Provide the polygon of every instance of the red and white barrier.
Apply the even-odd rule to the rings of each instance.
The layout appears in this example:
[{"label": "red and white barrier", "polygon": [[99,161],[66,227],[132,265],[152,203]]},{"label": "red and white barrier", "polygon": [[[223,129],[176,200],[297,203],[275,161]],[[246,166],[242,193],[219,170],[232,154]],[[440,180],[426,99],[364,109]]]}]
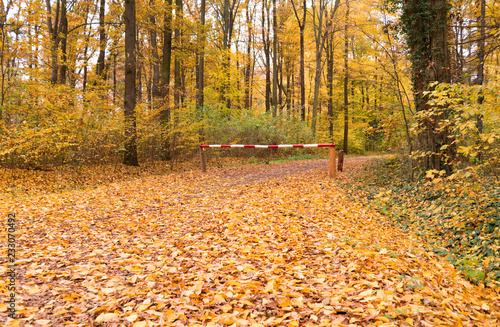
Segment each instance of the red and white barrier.
[{"label": "red and white barrier", "polygon": [[293,144],[271,145],[245,145],[241,144],[219,145],[204,145],[200,144],[200,150],[201,166],[202,172],[206,172],[206,166],[204,148],[297,148],[320,147],[330,147],[330,153],[329,176],[334,178],[336,175],[335,159],[336,155],[335,149],[336,143],[327,143],[325,144]]},{"label": "red and white barrier", "polygon": [[295,148],[318,147],[333,147],[336,145],[333,143],[329,144],[293,144],[271,145],[245,145],[241,144],[221,145],[200,145],[200,148]]}]

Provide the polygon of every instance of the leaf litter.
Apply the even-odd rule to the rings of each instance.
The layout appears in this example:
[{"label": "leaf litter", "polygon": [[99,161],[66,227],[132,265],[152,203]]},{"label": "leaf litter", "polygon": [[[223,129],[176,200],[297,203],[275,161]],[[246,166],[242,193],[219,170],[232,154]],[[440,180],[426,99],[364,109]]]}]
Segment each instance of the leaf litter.
[{"label": "leaf litter", "polygon": [[[326,167],[308,170],[306,161],[271,165],[283,168],[302,165],[305,172],[265,175],[270,165],[228,169],[215,169],[204,175],[195,172],[138,178],[91,189],[10,200],[0,204],[2,212],[17,212],[17,297],[19,320],[7,320],[7,303],[0,304],[0,321],[22,326],[92,325],[97,326],[362,326],[494,326],[499,324],[500,308],[498,289],[471,284],[450,264],[435,254],[425,251],[422,243],[416,236],[393,227],[377,212],[348,199],[327,175]],[[2,294],[8,295],[5,278],[0,285]],[[4,254],[1,270],[4,276],[7,270]],[[352,166],[363,165],[366,160],[353,160]],[[236,171],[243,175],[237,181]]]}]

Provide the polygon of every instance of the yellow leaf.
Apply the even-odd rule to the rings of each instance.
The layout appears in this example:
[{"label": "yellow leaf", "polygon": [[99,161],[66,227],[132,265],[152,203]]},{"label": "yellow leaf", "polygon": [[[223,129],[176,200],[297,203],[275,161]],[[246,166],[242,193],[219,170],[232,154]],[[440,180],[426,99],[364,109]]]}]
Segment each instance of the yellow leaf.
[{"label": "yellow leaf", "polygon": [[106,293],[106,295],[114,292],[116,290],[113,288],[102,288],[101,290],[105,295]]},{"label": "yellow leaf", "polygon": [[232,308],[233,307],[229,304],[226,304],[222,306],[222,311],[226,313],[229,312]]},{"label": "yellow leaf", "polygon": [[381,316],[377,317],[376,316],[375,320],[384,321],[382,322],[390,323],[390,321],[387,317]]},{"label": "yellow leaf", "polygon": [[217,320],[221,323],[225,325],[231,325],[235,323],[236,322],[236,318],[232,315],[227,313],[225,313],[220,316],[219,316]]},{"label": "yellow leaf", "polygon": [[140,305],[137,309],[136,308],[137,312],[141,312],[146,310],[147,309],[152,305],[150,304],[144,304]]},{"label": "yellow leaf", "polygon": [[273,292],[276,286],[276,284],[275,280],[273,280],[269,281],[266,285],[265,290],[264,288],[264,293],[269,293]]},{"label": "yellow leaf", "polygon": [[288,327],[298,327],[299,325],[299,324],[296,320],[292,320],[294,321],[291,321],[288,323]]},{"label": "yellow leaf", "polygon": [[139,321],[141,322],[136,322],[131,326],[136,327],[144,327],[148,324],[147,323],[146,321]]},{"label": "yellow leaf", "polygon": [[80,314],[84,311],[80,308],[78,307],[76,307],[72,309],[73,313]]},{"label": "yellow leaf", "polygon": [[227,301],[225,299],[225,294],[219,294],[215,295],[214,299],[215,301],[221,303],[219,302],[223,302]]},{"label": "yellow leaf", "polygon": [[230,281],[225,284],[229,285],[236,286],[241,286],[241,283],[240,283],[236,281]]},{"label": "yellow leaf", "polygon": [[365,291],[364,291],[359,294],[358,296],[361,297],[367,297],[371,295],[372,294],[372,290],[370,289]]},{"label": "yellow leaf", "polygon": [[[55,311],[54,316],[60,315],[64,314],[68,312],[65,308],[64,310],[64,307],[60,307],[58,308],[57,308],[53,311]],[[55,310],[58,309],[57,311]]]},{"label": "yellow leaf", "polygon": [[277,301],[279,306],[283,308],[286,307],[291,307],[293,305],[291,301],[287,298],[283,297],[279,297]]},{"label": "yellow leaf", "polygon": [[377,293],[377,297],[382,300],[385,301],[387,300],[387,297],[384,291],[382,290],[378,290]]},{"label": "yellow leaf", "polygon": [[125,318],[126,320],[130,322],[135,322],[133,321],[137,320],[138,316],[137,314],[133,314]]},{"label": "yellow leaf", "polygon": [[166,312],[165,316],[166,314],[167,321],[172,322],[176,320],[176,319],[181,315],[177,313],[170,309]]},{"label": "yellow leaf", "polygon": [[204,285],[204,282],[202,281],[197,281],[195,284],[193,291],[194,294],[199,295],[201,294],[203,285]]},{"label": "yellow leaf", "polygon": [[35,287],[31,288],[26,292],[31,295],[31,294],[35,294],[40,292],[41,290],[37,287],[39,286],[33,286]]},{"label": "yellow leaf", "polygon": [[107,322],[113,319],[118,317],[118,315],[114,313],[102,313],[104,314],[100,314],[95,320],[96,323]]}]

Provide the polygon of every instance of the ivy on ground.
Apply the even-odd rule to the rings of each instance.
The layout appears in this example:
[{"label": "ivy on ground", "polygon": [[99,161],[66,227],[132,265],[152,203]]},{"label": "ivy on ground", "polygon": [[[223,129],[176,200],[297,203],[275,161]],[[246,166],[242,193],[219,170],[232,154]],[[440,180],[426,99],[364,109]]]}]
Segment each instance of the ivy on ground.
[{"label": "ivy on ground", "polygon": [[431,172],[421,176],[414,182],[410,182],[404,172],[406,165],[403,159],[393,156],[388,158],[376,159],[359,174],[355,174],[348,181],[344,179],[339,182],[349,195],[378,210],[385,215],[391,217],[396,226],[412,232],[421,237],[429,244],[431,250],[443,256],[461,270],[468,279],[476,283],[497,283],[500,279],[500,200],[500,180],[467,170],[447,178]]}]

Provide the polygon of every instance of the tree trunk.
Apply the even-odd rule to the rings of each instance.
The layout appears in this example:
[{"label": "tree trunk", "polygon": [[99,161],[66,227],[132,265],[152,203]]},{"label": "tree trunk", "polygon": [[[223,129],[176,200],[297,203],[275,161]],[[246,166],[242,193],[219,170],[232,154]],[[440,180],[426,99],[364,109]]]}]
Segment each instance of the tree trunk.
[{"label": "tree trunk", "polygon": [[[478,71],[475,85],[483,85],[484,81],[484,72],[485,50],[485,41],[486,37],[485,30],[486,21],[485,18],[485,0],[480,0],[480,15],[479,19],[480,31],[480,37],[478,47],[477,59],[478,63]],[[477,121],[476,124],[479,134],[483,133],[483,117],[479,113],[476,117]],[[481,91],[481,93],[478,98],[478,104],[482,104],[484,100],[484,96]]]},{"label": "tree trunk", "polygon": [[277,104],[278,106],[277,100],[278,78],[278,66],[277,62],[278,52],[277,46],[278,42],[277,27],[276,2],[276,0],[273,0],[273,72],[272,95],[272,116],[276,118],[277,112]]},{"label": "tree trunk", "polygon": [[174,37],[176,42],[176,46],[177,50],[175,54],[174,67],[174,106],[176,109],[180,109],[182,88],[181,67],[181,62],[179,53],[182,46],[181,24],[182,18],[183,4],[182,0],[176,0],[176,28],[174,32]]},{"label": "tree trunk", "polygon": [[280,55],[279,57],[278,64],[278,73],[279,77],[278,92],[278,106],[281,110],[277,113],[280,115],[282,114],[283,106],[283,56],[282,58],[283,52],[282,47],[280,47],[278,51]]},{"label": "tree trunk", "polygon": [[[137,60],[136,63],[136,103],[142,103],[142,94],[143,96],[142,87],[143,89],[142,82],[142,75],[143,63],[139,60]],[[139,42],[136,42],[137,46],[136,47],[136,52],[138,56],[140,53]],[[137,55],[136,58],[138,57]]]},{"label": "tree trunk", "polygon": [[116,104],[117,82],[117,75],[116,77],[117,71],[117,52],[115,48],[114,52],[115,52],[113,56],[113,104]]},{"label": "tree trunk", "polygon": [[200,19],[201,29],[199,37],[198,35],[200,50],[198,56],[199,56],[198,63],[198,73],[196,77],[197,93],[197,105],[199,109],[203,108],[204,104],[204,65],[205,43],[205,22],[206,0],[201,0],[200,13]]},{"label": "tree trunk", "polygon": [[86,92],[87,81],[88,69],[88,60],[87,56],[90,38],[91,30],[90,25],[89,27],[89,31],[87,35],[86,31],[90,9],[90,4],[87,4],[85,16],[85,25],[83,30],[83,34],[85,37],[85,44],[83,52],[83,56],[84,64],[83,71],[82,92]]},{"label": "tree trunk", "polygon": [[[431,81],[450,83],[450,70],[448,40],[448,20],[449,4],[447,0],[431,0],[427,2],[422,2],[418,0],[408,0],[403,10],[402,21],[404,30],[410,50],[410,58],[412,62],[412,71],[414,95],[416,110],[428,113],[419,122],[420,127],[419,136],[422,151],[424,154],[424,167],[439,170],[444,167],[449,173],[451,169],[451,163],[455,156],[455,150],[454,141],[450,134],[448,128],[441,128],[440,124],[447,120],[449,109],[445,106],[431,108],[428,103],[429,97],[428,91],[432,91],[433,87],[429,86]],[[442,151],[443,145],[447,145],[446,150]]]},{"label": "tree trunk", "polygon": [[136,75],[136,57],[135,53],[136,33],[135,0],[125,0],[125,11],[124,15],[125,25],[125,82],[124,105],[125,127],[125,149],[123,162],[125,165],[138,166],[137,142],[136,119],[135,111],[136,99],[136,87],[135,83]]},{"label": "tree trunk", "polygon": [[306,0],[303,0],[303,6],[302,4],[303,12],[302,21],[298,15],[298,11],[294,4],[293,0],[291,0],[293,10],[299,26],[300,36],[300,67],[299,78],[301,102],[300,101],[301,109],[300,107],[301,116],[301,120],[305,122],[306,112],[305,85],[305,57],[304,34],[305,26],[307,14],[307,4]]},{"label": "tree trunk", "polygon": [[327,75],[328,97],[328,105],[329,135],[331,140],[333,141],[333,77],[334,65],[333,48],[334,50],[333,41],[334,43],[333,36],[333,32],[328,40],[327,45]]},{"label": "tree trunk", "polygon": [[348,32],[349,10],[349,2],[350,1],[346,0],[346,11],[344,31],[344,134],[343,147],[343,151],[347,156],[348,152],[348,117],[349,119],[348,112],[348,54]]},{"label": "tree trunk", "polygon": [[99,50],[100,48],[97,64],[97,76],[103,80],[106,80],[104,69],[105,71],[105,57],[106,45],[105,22],[105,0],[100,0],[99,21]]},{"label": "tree trunk", "polygon": [[[286,75],[286,84],[287,82],[285,98],[286,104],[287,116],[290,117],[291,113],[292,106],[293,88],[293,74],[292,76],[290,67],[286,67],[285,69]],[[286,66],[291,66],[291,63],[285,63]]]},{"label": "tree trunk", "polygon": [[247,0],[246,9],[246,23],[247,27],[248,37],[246,56],[245,79],[245,102],[244,106],[248,111],[251,107],[250,106],[251,82],[250,79],[251,75],[252,59],[251,55],[252,43],[252,36],[253,30],[252,23],[253,15],[250,15],[250,2],[251,1]]},{"label": "tree trunk", "polygon": [[[61,25],[59,21],[60,19],[60,9],[61,5],[60,0],[57,0],[56,5],[56,10],[55,14],[54,23],[52,21],[52,8],[50,0],[46,0],[47,20],[47,26],[51,42],[50,43],[51,65],[51,83],[55,85],[58,81],[58,48],[60,40],[60,30]],[[63,0],[65,6],[66,1]]]},{"label": "tree trunk", "polygon": [[161,113],[161,120],[163,124],[167,124],[170,120],[169,96],[170,84],[171,57],[172,49],[172,31],[171,27],[172,19],[172,0],[167,0],[165,4],[166,10],[164,17],[163,36],[163,55],[162,60],[161,83],[161,95],[163,99],[163,107]]},{"label": "tree trunk", "polygon": [[231,46],[234,23],[238,9],[240,0],[224,0],[222,10],[218,9],[218,12],[222,14],[219,21],[223,32],[222,49],[223,55],[222,61],[223,73],[224,75],[222,81],[221,98],[222,102],[225,102],[228,109],[231,108],[230,80],[231,78]]},{"label": "tree trunk", "polygon": [[59,84],[65,84],[67,75],[67,46],[68,28],[67,11],[67,7],[66,0],[62,0],[61,9],[61,48],[62,62],[59,67]]},{"label": "tree trunk", "polygon": [[[154,103],[155,99],[161,95],[159,87],[160,76],[159,57],[157,45],[156,19],[152,13],[149,18],[152,27],[150,31],[150,40],[152,60],[152,75],[151,92],[152,98],[151,96],[151,100],[154,109]],[[150,0],[150,6],[152,7],[156,6],[154,0]]]},{"label": "tree trunk", "polygon": [[1,87],[0,92],[1,90],[0,98],[1,96],[0,105],[0,124],[3,120],[3,111],[5,99],[5,94],[6,90],[5,83],[5,77],[4,60],[4,56],[6,44],[6,32],[5,28],[7,17],[10,7],[4,8],[3,1],[1,4],[2,7],[0,8],[2,11],[0,18],[0,23],[2,36],[1,45],[0,59],[1,79]]},{"label": "tree trunk", "polygon": [[[271,89],[270,66],[271,66],[270,61],[270,56],[269,28],[269,23],[267,31],[265,27],[266,17],[268,18],[267,21],[269,21],[269,15],[267,1],[263,0],[262,7],[263,5],[262,14],[262,29],[263,45],[265,57],[266,73],[265,96],[265,104],[266,112],[269,112],[271,110],[270,97]],[[266,13],[266,8],[267,10],[267,16]]]}]

